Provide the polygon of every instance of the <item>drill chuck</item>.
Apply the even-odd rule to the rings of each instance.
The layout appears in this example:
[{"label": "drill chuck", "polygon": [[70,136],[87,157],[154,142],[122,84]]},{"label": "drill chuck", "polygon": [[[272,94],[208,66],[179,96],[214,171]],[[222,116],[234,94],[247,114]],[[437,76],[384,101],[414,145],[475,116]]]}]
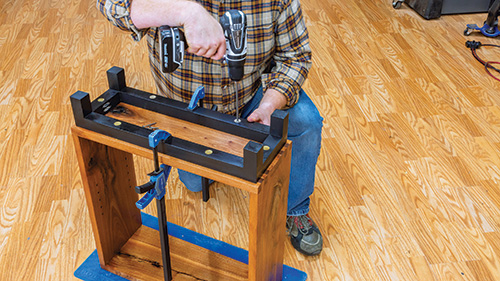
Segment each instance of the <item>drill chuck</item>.
[{"label": "drill chuck", "polygon": [[229,76],[232,81],[241,81],[243,77],[244,73],[244,62],[229,60],[228,58]]}]

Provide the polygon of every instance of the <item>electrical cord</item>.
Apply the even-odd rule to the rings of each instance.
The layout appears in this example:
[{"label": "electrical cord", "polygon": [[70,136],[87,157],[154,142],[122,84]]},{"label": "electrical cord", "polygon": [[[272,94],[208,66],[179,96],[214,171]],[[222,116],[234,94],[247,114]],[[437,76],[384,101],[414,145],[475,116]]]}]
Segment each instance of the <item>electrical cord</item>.
[{"label": "electrical cord", "polygon": [[500,64],[500,62],[490,61],[485,61],[478,56],[476,50],[483,46],[500,48],[500,45],[490,44],[482,44],[481,42],[477,41],[467,41],[465,45],[466,45],[467,48],[471,49],[472,54],[476,60],[480,62],[481,64],[485,66],[485,69],[488,74],[489,75],[495,79],[495,80],[500,81],[500,79],[493,75],[490,71],[490,69],[492,69],[499,73],[500,73],[500,69],[497,68],[492,65],[495,64]]},{"label": "electrical cord", "polygon": [[495,62],[489,61],[485,63],[485,69],[488,74],[495,79],[495,80],[500,81],[500,79],[493,75],[488,68],[492,66],[489,65],[494,64],[500,64],[500,62]]}]

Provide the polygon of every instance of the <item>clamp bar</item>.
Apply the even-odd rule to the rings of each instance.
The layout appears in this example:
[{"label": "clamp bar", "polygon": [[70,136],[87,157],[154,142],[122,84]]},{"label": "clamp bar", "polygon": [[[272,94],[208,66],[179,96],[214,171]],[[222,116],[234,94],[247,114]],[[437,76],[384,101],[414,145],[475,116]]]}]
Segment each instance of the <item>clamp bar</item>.
[{"label": "clamp bar", "polygon": [[172,281],[172,272],[170,254],[168,235],[165,201],[164,196],[166,192],[166,183],[172,167],[163,164],[159,165],[158,149],[158,145],[172,137],[168,132],[161,130],[155,130],[148,136],[149,144],[153,151],[155,170],[150,174],[150,181],[147,183],[135,188],[136,192],[141,193],[148,192],[135,204],[139,209],[143,209],[152,202],[153,198],[156,198],[157,204],[157,208],[162,257],[164,273],[164,279],[168,281]]}]

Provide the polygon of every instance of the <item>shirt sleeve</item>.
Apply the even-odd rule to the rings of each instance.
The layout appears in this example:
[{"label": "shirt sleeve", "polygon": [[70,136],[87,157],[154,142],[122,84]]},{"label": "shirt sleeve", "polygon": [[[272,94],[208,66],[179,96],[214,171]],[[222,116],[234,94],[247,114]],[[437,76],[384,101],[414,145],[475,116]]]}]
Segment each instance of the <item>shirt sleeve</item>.
[{"label": "shirt sleeve", "polygon": [[284,94],[287,99],[287,107],[291,107],[297,103],[300,90],[307,77],[311,64],[311,50],[309,44],[309,37],[302,13],[299,0],[286,0],[284,4],[282,12],[279,14],[275,31],[276,49],[273,58],[277,65],[271,71],[271,73],[263,75],[263,80],[264,91],[270,88],[274,89]]},{"label": "shirt sleeve", "polygon": [[136,28],[132,21],[130,17],[130,7],[132,0],[97,0],[97,7],[99,10],[112,24],[125,31],[130,31],[132,37],[136,42],[143,38],[146,33],[148,29],[140,29]]}]

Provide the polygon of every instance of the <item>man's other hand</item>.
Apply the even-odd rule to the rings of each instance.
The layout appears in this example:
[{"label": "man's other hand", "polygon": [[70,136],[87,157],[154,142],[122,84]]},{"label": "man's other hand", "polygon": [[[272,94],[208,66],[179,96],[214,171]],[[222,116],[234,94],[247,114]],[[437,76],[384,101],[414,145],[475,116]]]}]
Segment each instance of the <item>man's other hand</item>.
[{"label": "man's other hand", "polygon": [[258,108],[251,113],[247,118],[247,122],[258,122],[265,125],[270,125],[270,121],[272,113],[277,109],[281,109],[285,106],[287,101],[284,95],[277,91],[273,89],[268,89],[265,93]]}]

